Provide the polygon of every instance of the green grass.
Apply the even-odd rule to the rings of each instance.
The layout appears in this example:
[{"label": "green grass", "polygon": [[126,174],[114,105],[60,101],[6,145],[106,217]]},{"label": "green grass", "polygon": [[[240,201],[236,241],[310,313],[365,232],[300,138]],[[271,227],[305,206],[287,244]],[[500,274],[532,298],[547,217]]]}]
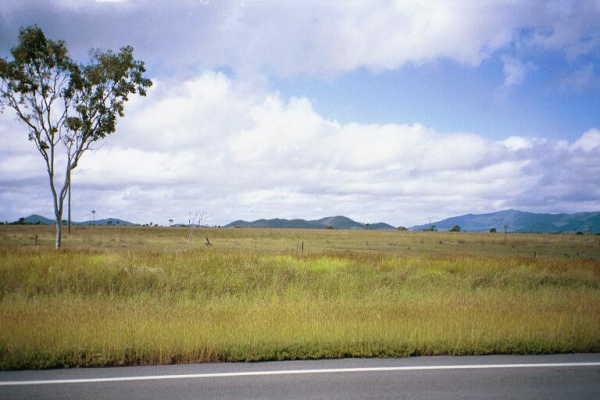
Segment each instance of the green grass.
[{"label": "green grass", "polygon": [[[0,361],[0,368],[37,368],[221,361],[243,361],[345,357],[376,357],[445,354],[532,353],[600,351],[600,245],[596,236],[417,233],[359,231],[238,229],[194,231],[190,242],[187,229],[161,228],[79,228],[65,239],[65,249],[56,251],[51,248],[52,230],[45,227],[9,227],[0,227]],[[201,243],[209,236],[214,247],[207,248]],[[31,239],[36,233],[42,245],[34,246]]]}]

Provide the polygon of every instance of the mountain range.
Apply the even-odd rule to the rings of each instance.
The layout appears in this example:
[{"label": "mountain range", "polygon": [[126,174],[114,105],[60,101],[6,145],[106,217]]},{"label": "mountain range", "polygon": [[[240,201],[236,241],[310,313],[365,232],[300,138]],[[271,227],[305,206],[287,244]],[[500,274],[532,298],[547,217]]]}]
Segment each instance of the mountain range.
[{"label": "mountain range", "polygon": [[[493,228],[500,232],[507,230],[511,232],[524,233],[532,232],[539,233],[584,232],[600,233],[600,212],[585,212],[570,214],[556,214],[534,213],[515,210],[506,210],[497,212],[482,214],[468,214],[449,218],[427,224],[412,226],[409,230],[429,230],[433,225],[437,230],[446,231],[457,225],[464,231],[477,232],[487,232]],[[261,219],[250,222],[242,220],[238,220],[224,226],[227,227],[252,228],[264,228],[347,229],[392,230],[396,227],[383,222],[368,224],[360,223],[344,216],[334,216],[315,220],[295,219]],[[117,218],[108,218],[91,221],[71,222],[76,225],[137,225],[133,223]],[[38,215],[31,215],[22,219],[21,223],[30,224],[54,224],[54,220]]]},{"label": "mountain range", "polygon": [[526,233],[530,232],[541,233],[580,232],[591,232],[596,233],[600,232],[600,212],[585,212],[570,214],[549,214],[525,212],[511,209],[487,214],[470,214],[448,218],[428,224],[413,226],[410,230],[429,230],[433,224],[437,230],[449,230],[457,224],[463,231],[486,232],[493,228],[502,233],[506,229],[511,232]]},{"label": "mountain range", "polygon": [[328,217],[316,220],[292,219],[291,220],[278,218],[272,219],[261,219],[250,222],[242,220],[234,221],[224,227],[254,228],[293,228],[316,229],[358,229],[381,230],[392,230],[396,228],[383,222],[369,224],[365,224],[357,222],[345,216],[335,216],[333,217]]},{"label": "mountain range", "polygon": [[[136,225],[134,223],[117,218],[105,218],[107,219],[102,219],[86,221],[82,221],[78,222],[74,221],[70,222],[74,225],[122,225],[120,226],[129,225]],[[44,217],[39,215],[34,214],[27,217],[20,219],[14,222],[28,224],[32,224],[51,225],[55,224],[55,220]]]}]

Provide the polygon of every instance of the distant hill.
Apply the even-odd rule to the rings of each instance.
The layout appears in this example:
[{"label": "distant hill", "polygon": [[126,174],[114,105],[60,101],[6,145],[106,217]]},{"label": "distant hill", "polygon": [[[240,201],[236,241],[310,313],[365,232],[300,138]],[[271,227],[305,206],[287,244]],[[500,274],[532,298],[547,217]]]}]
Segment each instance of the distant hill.
[{"label": "distant hill", "polygon": [[39,215],[33,214],[23,219],[23,223],[28,224],[44,224],[42,225],[50,224],[54,224],[54,220],[49,219]]},{"label": "distant hill", "polygon": [[380,222],[379,223],[367,224],[365,224],[365,228],[369,230],[395,230],[396,228],[386,223]]},{"label": "distant hill", "polygon": [[438,230],[450,230],[454,225],[458,225],[465,231],[483,232],[495,227],[498,232],[504,231],[505,224],[510,232],[516,232],[525,233],[529,232],[542,233],[577,232],[600,232],[600,212],[590,212],[570,214],[550,214],[526,212],[515,210],[505,210],[499,212],[484,214],[470,214],[448,218],[431,224],[412,226],[410,230],[423,230],[435,225]]},{"label": "distant hill", "polygon": [[365,225],[357,222],[347,217],[343,216],[336,216],[332,217],[328,217],[320,219],[315,221],[310,222],[318,224],[320,228],[327,227],[332,227],[335,229],[365,229]]},{"label": "distant hill", "polygon": [[89,221],[77,222],[74,224],[83,225],[123,225],[121,226],[130,225],[136,225],[134,223],[117,218],[108,218],[104,219],[101,219],[93,221],[89,220]]},{"label": "distant hill", "polygon": [[[86,221],[80,222],[72,221],[72,224],[77,225],[136,225],[134,223],[117,218],[107,218],[105,219],[101,219],[94,221]],[[50,225],[55,224],[55,220],[51,219],[38,215],[34,214],[24,218],[23,219],[22,223],[27,224],[35,224]],[[14,222],[20,222],[20,220]]]},{"label": "distant hill", "polygon": [[362,229],[385,230],[392,230],[396,228],[386,223],[362,224],[344,216],[335,216],[333,217],[328,217],[317,220],[291,219],[292,220],[278,218],[272,219],[261,219],[251,222],[240,220],[234,221],[224,227],[256,228],[293,228],[316,229],[324,229],[328,228],[339,229]]}]

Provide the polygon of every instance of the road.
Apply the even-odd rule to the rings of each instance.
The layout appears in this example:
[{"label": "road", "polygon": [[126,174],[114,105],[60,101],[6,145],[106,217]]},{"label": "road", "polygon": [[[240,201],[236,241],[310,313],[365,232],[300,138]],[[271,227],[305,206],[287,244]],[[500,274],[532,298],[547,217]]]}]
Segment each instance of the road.
[{"label": "road", "polygon": [[74,369],[35,371],[0,371],[0,399],[278,399],[542,399],[600,399],[600,354],[566,354],[564,355],[518,356],[421,357],[398,359],[356,359],[246,363],[224,363],[136,367]]}]

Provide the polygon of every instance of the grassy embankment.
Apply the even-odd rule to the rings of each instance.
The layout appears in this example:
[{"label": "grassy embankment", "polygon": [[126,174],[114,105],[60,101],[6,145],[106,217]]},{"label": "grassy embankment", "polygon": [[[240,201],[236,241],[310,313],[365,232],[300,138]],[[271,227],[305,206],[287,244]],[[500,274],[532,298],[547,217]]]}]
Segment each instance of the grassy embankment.
[{"label": "grassy embankment", "polygon": [[[194,240],[188,241],[188,229],[158,228],[79,228],[65,240],[65,250],[51,250],[52,230],[47,227],[0,227],[0,368],[31,368],[141,364],[232,360],[260,360],[360,356],[402,356],[422,354],[465,354],[600,351],[600,238],[589,236],[470,234],[287,230],[194,230]],[[208,249],[202,243],[207,235],[214,245]],[[304,254],[297,250],[304,241]],[[33,244],[37,234],[39,246]]]}]

